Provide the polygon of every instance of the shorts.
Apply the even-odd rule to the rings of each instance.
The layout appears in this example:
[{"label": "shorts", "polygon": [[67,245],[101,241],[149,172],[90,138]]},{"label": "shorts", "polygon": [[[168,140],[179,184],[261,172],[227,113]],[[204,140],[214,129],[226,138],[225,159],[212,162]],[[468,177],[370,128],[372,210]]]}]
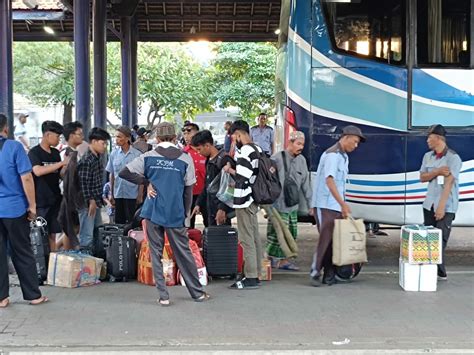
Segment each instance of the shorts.
[{"label": "shorts", "polygon": [[41,217],[45,219],[47,223],[48,233],[50,234],[61,233],[62,229],[58,221],[58,217],[61,203],[60,199],[55,205],[47,207],[37,207],[37,216]]}]

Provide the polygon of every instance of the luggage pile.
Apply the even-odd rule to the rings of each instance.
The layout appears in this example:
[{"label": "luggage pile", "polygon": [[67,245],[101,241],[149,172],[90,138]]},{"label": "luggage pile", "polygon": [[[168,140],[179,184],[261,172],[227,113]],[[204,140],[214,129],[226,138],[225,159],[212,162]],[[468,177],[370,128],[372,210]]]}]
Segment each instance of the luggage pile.
[{"label": "luggage pile", "polygon": [[407,225],[402,227],[400,239],[399,279],[400,286],[406,291],[436,291],[437,287],[437,265],[442,263],[442,230],[430,226],[416,225]]}]

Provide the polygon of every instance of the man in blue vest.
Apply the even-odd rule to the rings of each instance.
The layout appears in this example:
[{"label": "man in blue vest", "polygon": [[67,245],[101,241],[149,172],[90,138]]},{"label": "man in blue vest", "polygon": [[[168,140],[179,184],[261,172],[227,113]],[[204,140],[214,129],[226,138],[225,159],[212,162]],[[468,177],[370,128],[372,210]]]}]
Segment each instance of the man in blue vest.
[{"label": "man in blue vest", "polygon": [[136,184],[151,184],[155,192],[152,198],[148,197],[145,201],[142,210],[141,217],[146,220],[147,234],[150,245],[153,271],[160,297],[158,301],[160,305],[166,306],[170,304],[168,291],[163,273],[163,267],[162,262],[165,232],[168,237],[176,262],[191,296],[196,302],[207,301],[209,297],[200,283],[194,258],[190,250],[186,227],[189,227],[193,188],[196,181],[193,159],[175,146],[176,138],[175,128],[171,123],[161,122],[156,127],[156,137],[159,144],[155,150],[145,153],[128,164],[120,173],[120,177]]},{"label": "man in blue vest", "polygon": [[29,223],[36,218],[36,205],[34,183],[32,173],[32,166],[21,143],[13,140],[8,140],[8,120],[4,114],[0,114],[0,172],[0,309],[9,306],[9,282],[6,246],[8,240],[10,244],[12,260],[18,275],[24,299],[34,306],[49,301],[46,297],[42,296],[39,287],[35,260],[29,238]]}]

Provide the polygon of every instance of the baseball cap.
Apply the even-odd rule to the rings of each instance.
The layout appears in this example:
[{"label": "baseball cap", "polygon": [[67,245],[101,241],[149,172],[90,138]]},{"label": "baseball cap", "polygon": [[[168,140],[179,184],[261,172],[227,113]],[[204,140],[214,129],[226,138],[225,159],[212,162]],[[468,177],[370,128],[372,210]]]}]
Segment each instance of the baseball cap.
[{"label": "baseball cap", "polygon": [[441,136],[446,136],[446,131],[444,127],[440,124],[437,124],[430,126],[427,132],[427,135],[434,134]]},{"label": "baseball cap", "polygon": [[24,113],[20,113],[18,116],[18,120],[19,119],[24,117],[25,118],[29,117],[29,115]]},{"label": "baseball cap", "polygon": [[145,135],[146,134],[150,133],[150,131],[142,127],[138,129],[137,134],[137,135],[141,137]]},{"label": "baseball cap", "polygon": [[344,126],[342,136],[350,135],[354,135],[360,137],[361,142],[363,143],[366,141],[366,137],[363,134],[361,130],[357,127],[352,125],[349,125],[345,127]]},{"label": "baseball cap", "polygon": [[156,136],[159,137],[164,137],[175,136],[176,134],[175,128],[174,125],[168,122],[160,122],[155,128]]}]

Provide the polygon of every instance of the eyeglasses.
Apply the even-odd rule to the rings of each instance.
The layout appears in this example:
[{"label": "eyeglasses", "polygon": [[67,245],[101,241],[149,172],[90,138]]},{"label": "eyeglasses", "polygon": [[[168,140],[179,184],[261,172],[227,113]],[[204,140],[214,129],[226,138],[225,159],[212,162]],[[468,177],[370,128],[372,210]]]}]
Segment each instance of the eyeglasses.
[{"label": "eyeglasses", "polygon": [[182,130],[183,134],[185,132],[189,133],[193,130],[190,128],[183,128]]}]

